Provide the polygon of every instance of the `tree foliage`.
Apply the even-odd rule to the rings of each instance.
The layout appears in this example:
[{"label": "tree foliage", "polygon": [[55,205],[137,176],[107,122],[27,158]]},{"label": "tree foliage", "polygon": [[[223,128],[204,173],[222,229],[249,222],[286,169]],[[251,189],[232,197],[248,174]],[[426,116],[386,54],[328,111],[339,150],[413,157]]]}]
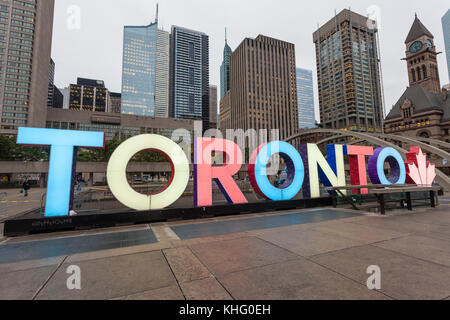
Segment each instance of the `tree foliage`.
[{"label": "tree foliage", "polygon": [[19,145],[16,142],[16,137],[9,137],[4,135],[0,135],[0,161],[48,161],[49,157],[50,149],[49,147],[31,147]]},{"label": "tree foliage", "polygon": [[[50,147],[33,147],[18,145],[15,137],[8,137],[4,135],[0,135],[0,161],[49,161]],[[78,148],[77,160],[81,162],[108,162],[111,156],[120,144],[124,142],[123,140],[114,139],[106,142],[104,149],[92,149]],[[164,156],[156,152],[147,150],[139,153],[131,160],[137,162],[163,162],[167,161]]]},{"label": "tree foliage", "polygon": [[[113,153],[125,140],[119,140],[115,139],[106,142],[104,149],[79,149],[78,154],[77,160],[83,162],[108,162],[111,157]],[[132,161],[139,162],[163,162],[167,161],[165,157],[157,152],[151,151],[144,151],[139,153],[133,157]]]}]

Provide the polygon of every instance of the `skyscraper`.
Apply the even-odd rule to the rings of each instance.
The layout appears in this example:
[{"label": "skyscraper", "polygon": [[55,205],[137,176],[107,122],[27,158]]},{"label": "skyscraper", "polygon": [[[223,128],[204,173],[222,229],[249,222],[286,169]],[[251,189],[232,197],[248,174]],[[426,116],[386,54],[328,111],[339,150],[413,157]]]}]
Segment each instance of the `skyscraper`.
[{"label": "skyscraper", "polygon": [[55,67],[55,61],[54,63],[53,59],[50,59],[49,82],[48,91],[48,95],[47,106],[49,107],[53,107],[54,88]]},{"label": "skyscraper", "polygon": [[298,104],[299,126],[300,129],[310,129],[315,127],[315,115],[313,82],[312,71],[300,68],[296,68],[297,90]]},{"label": "skyscraper", "polygon": [[321,122],[324,128],[374,132],[379,132],[383,130],[383,120],[384,116],[382,96],[381,73],[379,59],[376,22],[347,9],[342,11],[313,34],[313,38],[316,48],[316,54]]},{"label": "skyscraper", "polygon": [[212,128],[217,129],[218,123],[218,109],[217,90],[217,86],[213,85],[211,85],[209,90],[210,104],[209,110],[210,122],[210,128]]},{"label": "skyscraper", "polygon": [[121,113],[121,97],[122,97],[121,93],[117,93],[111,92],[110,91],[109,102],[108,112],[115,113]]},{"label": "skyscraper", "polygon": [[234,129],[242,129],[246,131],[250,129],[267,129],[269,134],[271,129],[279,129],[280,139],[285,139],[297,133],[299,128],[298,121],[298,112],[296,82],[295,49],[294,44],[260,35],[255,39],[246,38],[232,54],[230,65],[230,90],[226,96],[221,102],[221,107],[228,115],[221,120],[221,130]]},{"label": "skyscraper", "polygon": [[16,134],[19,126],[45,127],[48,98],[48,92],[50,69],[54,6],[54,0],[39,1],[24,0],[20,1],[2,1],[0,7],[0,98],[1,124],[0,134]]},{"label": "skyscraper", "polygon": [[450,8],[442,18],[442,22],[444,38],[445,42],[445,48],[447,63],[448,69],[449,83],[450,81]]},{"label": "skyscraper", "polygon": [[171,33],[171,77],[170,96],[171,100],[170,105],[170,115],[175,118],[193,119],[202,120],[204,130],[209,129],[209,37],[204,33],[187,29],[181,27],[173,26]]},{"label": "skyscraper", "polygon": [[223,60],[220,71],[221,87],[220,86],[221,91],[220,92],[220,100],[223,99],[226,94],[230,89],[230,61],[232,53],[233,53],[227,42],[227,36],[225,32],[225,45],[223,55]]},{"label": "skyscraper", "polygon": [[155,116],[165,118],[169,117],[169,88],[170,54],[170,36],[168,32],[158,29],[157,34],[158,34],[157,43],[156,76],[155,84],[156,88],[155,90],[156,94],[155,103]]},{"label": "skyscraper", "polygon": [[156,22],[146,26],[125,26],[124,31],[123,58],[122,83],[122,105],[121,112],[127,114],[163,117],[167,117],[168,113],[169,105],[169,36],[168,32],[158,29],[158,21],[156,18]]},{"label": "skyscraper", "polygon": [[89,111],[106,112],[109,102],[110,95],[108,89],[106,89],[103,81],[83,78],[78,78],[77,84],[72,84],[64,90],[64,109],[68,109],[82,111]]}]

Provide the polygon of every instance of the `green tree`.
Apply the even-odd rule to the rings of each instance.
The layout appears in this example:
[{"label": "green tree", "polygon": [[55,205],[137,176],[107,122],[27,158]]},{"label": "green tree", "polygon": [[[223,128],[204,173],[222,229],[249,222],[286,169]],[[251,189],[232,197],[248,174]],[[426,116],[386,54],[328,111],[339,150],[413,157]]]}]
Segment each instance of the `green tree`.
[{"label": "green tree", "polygon": [[16,137],[9,137],[4,135],[0,135],[0,161],[48,161],[50,151],[49,147],[31,147],[19,145],[16,142]]}]

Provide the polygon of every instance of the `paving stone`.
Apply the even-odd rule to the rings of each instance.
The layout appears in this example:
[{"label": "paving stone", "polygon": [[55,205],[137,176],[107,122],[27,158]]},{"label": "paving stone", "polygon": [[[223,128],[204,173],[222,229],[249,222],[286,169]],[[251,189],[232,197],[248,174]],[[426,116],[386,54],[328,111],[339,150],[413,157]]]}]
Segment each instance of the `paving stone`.
[{"label": "paving stone", "polygon": [[186,240],[182,240],[172,241],[171,243],[173,247],[182,247],[189,246],[197,244],[212,242],[223,241],[247,237],[250,235],[246,232],[242,232],[244,233],[233,233],[224,235],[208,237],[190,239]]},{"label": "paving stone", "polygon": [[438,227],[431,232],[427,232],[419,233],[416,235],[421,235],[427,237],[444,240],[449,241],[450,241],[450,227],[444,226],[446,227],[441,227],[435,226]]},{"label": "paving stone", "polygon": [[219,280],[235,299],[240,300],[320,300],[336,299],[339,300],[343,299],[350,300],[364,299],[373,300],[383,300],[388,298],[381,293],[374,291],[370,291],[366,287],[339,275],[305,259],[301,258],[300,259],[247,270],[241,271],[219,276]]},{"label": "paving stone", "polygon": [[374,244],[375,246],[390,250],[396,251],[414,257],[445,265],[450,267],[450,241],[436,239],[428,237],[418,236],[411,236],[407,237]]},{"label": "paving stone", "polygon": [[367,267],[374,265],[379,266],[381,270],[381,291],[391,297],[398,299],[442,299],[450,295],[450,268],[425,261],[373,246],[369,245],[370,246],[356,247],[316,256],[309,259],[320,264],[360,283],[365,285],[370,275],[366,274]]},{"label": "paving stone", "polygon": [[247,238],[243,238],[225,241],[206,243],[194,245],[191,248],[195,254],[206,267],[215,275],[227,273],[261,266],[283,261],[292,260],[298,256],[265,241],[252,237]]},{"label": "paving stone", "polygon": [[64,259],[65,257],[63,256],[61,257],[57,257],[42,259],[23,261],[15,263],[5,264],[0,264],[0,274],[17,271],[21,271],[38,268],[48,266],[56,266],[60,264]]},{"label": "paving stone", "polygon": [[399,216],[395,217],[366,217],[363,219],[353,221],[353,223],[360,224],[372,227],[385,229],[388,230],[393,230],[404,233],[410,233],[431,232],[435,230],[440,227],[434,225],[416,221],[408,216]]},{"label": "paving stone", "polygon": [[337,235],[310,230],[298,230],[294,231],[289,231],[276,233],[272,233],[268,235],[260,236],[260,238],[305,257],[333,251],[356,246],[363,245],[363,243],[361,242],[342,237]]},{"label": "paving stone", "polygon": [[180,248],[164,250],[164,253],[169,264],[179,283],[189,282],[210,277],[211,275],[207,268],[198,260],[189,248],[185,247],[184,248]]},{"label": "paving stone", "polygon": [[388,240],[401,237],[408,235],[407,233],[401,233],[397,231],[389,230],[378,228],[370,227],[353,223],[342,223],[338,224],[324,226],[320,226],[313,229],[317,231],[339,235],[339,236],[358,241],[368,244],[376,242]]},{"label": "paving stone", "polygon": [[96,299],[109,299],[117,297],[127,296],[155,289],[176,285],[175,279],[161,251],[152,252],[106,258],[95,260],[83,261],[75,264],[81,268],[81,290],[68,290],[66,283],[69,276],[66,272],[67,268],[70,264],[64,264],[52,278],[38,296],[38,299],[59,299],[64,300],[69,299],[73,300]]},{"label": "paving stone", "polygon": [[181,291],[177,285],[168,287],[152,290],[123,297],[112,299],[113,300],[149,300],[153,301],[162,300],[185,300],[185,299]]},{"label": "paving stone", "polygon": [[31,300],[37,292],[45,283],[56,269],[56,266],[48,266],[39,268],[25,270],[6,273],[2,273],[0,281],[0,300]]},{"label": "paving stone", "polygon": [[437,225],[440,226],[450,226],[450,215],[449,213],[450,211],[448,206],[444,207],[439,207],[438,209],[432,210],[434,209],[429,209],[425,212],[411,214],[410,218],[418,222],[420,222]]},{"label": "paving stone", "polygon": [[156,251],[172,247],[171,244],[167,242],[159,242],[153,244],[134,246],[122,248],[105,250],[76,254],[68,257],[66,261],[68,263],[74,263],[82,261],[94,260],[104,258],[126,255],[140,253]]},{"label": "paving stone", "polygon": [[199,280],[187,283],[180,284],[182,290],[187,300],[232,300],[232,298],[216,279],[211,277],[206,279]]}]

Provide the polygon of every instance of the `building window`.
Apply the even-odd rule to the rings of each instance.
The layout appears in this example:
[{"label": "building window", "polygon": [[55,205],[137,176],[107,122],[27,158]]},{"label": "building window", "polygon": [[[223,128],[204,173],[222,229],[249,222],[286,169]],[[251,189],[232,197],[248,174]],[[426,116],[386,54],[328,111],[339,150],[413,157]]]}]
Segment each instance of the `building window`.
[{"label": "building window", "polygon": [[189,112],[192,113],[194,112],[195,98],[193,93],[190,93],[188,99],[189,100],[188,103]]},{"label": "building window", "polygon": [[423,78],[426,79],[427,77],[427,70],[425,65],[422,66],[423,74]]},{"label": "building window", "polygon": [[189,84],[192,86],[194,86],[195,82],[194,84],[194,68],[189,68]]},{"label": "building window", "polygon": [[412,77],[413,80],[411,81],[416,82],[416,73],[414,69],[411,70],[412,76]]},{"label": "building window", "polygon": [[194,43],[190,42],[189,45],[189,58],[190,60],[194,60],[195,56],[195,50]]}]

